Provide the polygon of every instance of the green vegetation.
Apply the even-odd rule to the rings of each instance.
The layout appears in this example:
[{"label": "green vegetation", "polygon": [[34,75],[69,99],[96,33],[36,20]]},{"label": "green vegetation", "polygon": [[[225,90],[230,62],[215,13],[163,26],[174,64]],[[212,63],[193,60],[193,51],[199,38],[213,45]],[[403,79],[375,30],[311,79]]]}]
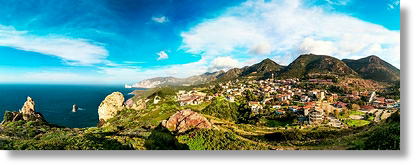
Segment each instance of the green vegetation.
[{"label": "green vegetation", "polygon": [[363,120],[354,120],[350,119],[352,120],[346,120],[344,121],[348,126],[357,127],[368,125],[370,122],[371,121]]},{"label": "green vegetation", "polygon": [[400,112],[398,111],[394,113],[393,112],[392,116],[385,120],[382,124],[375,127],[365,132],[360,136],[361,140],[361,141],[356,143],[354,147],[351,149],[356,149],[379,150],[400,150]]},{"label": "green vegetation", "polygon": [[200,113],[214,116],[215,117],[232,121],[238,121],[238,117],[239,115],[238,110],[238,106],[236,103],[230,102],[229,102],[222,97],[223,98],[214,98],[210,104],[205,108],[200,111]]},{"label": "green vegetation", "polygon": [[235,134],[230,132],[224,132],[216,130],[198,130],[185,135],[179,136],[179,141],[187,144],[191,150],[263,150],[267,149],[267,148],[258,144],[253,144],[243,140],[239,140]]}]

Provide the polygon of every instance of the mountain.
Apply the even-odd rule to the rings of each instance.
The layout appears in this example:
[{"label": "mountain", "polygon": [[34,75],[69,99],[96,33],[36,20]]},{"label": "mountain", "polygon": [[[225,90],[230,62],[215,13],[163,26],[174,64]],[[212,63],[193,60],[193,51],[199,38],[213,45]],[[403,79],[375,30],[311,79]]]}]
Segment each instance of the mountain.
[{"label": "mountain", "polygon": [[251,66],[247,66],[240,69],[238,68],[231,69],[219,78],[225,80],[226,80],[235,78],[240,77],[252,75],[263,77],[266,73],[275,72],[279,72],[283,67],[272,60],[268,58],[258,63]]},{"label": "mountain", "polygon": [[239,77],[242,73],[244,71],[244,67],[243,69],[238,68],[234,68],[232,69],[231,69],[224,73],[220,78],[220,79],[225,80],[227,80]]},{"label": "mountain", "polygon": [[283,67],[275,62],[268,58],[258,63],[253,65],[245,69],[244,70],[242,73],[243,77],[245,75],[261,73],[262,74],[269,72],[275,71],[274,72],[280,71]]},{"label": "mountain", "polygon": [[184,86],[195,85],[204,83],[217,80],[221,75],[225,73],[225,72],[221,70],[219,71],[210,73],[208,72],[201,75],[187,77],[187,78],[164,77],[157,77],[141,81],[132,85],[132,87],[137,88],[152,88],[169,85],[180,85]]},{"label": "mountain", "polygon": [[392,82],[399,81],[400,79],[400,70],[395,67],[387,62],[374,55],[372,55],[367,57],[356,60],[348,59],[343,59],[342,61],[346,63],[349,67],[358,73],[362,78],[366,79],[370,79],[383,82]]},{"label": "mountain", "polygon": [[330,56],[322,55],[306,54],[301,55],[295,60],[282,70],[278,75],[282,77],[301,77],[307,74],[314,73],[327,73],[336,74],[342,76],[359,76],[354,70],[349,67],[342,61],[336,58]]}]

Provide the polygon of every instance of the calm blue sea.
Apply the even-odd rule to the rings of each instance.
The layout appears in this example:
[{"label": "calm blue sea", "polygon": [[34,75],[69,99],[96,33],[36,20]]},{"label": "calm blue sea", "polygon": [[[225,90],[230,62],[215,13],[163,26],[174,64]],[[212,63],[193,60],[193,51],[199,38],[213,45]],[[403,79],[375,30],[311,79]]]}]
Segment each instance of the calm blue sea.
[{"label": "calm blue sea", "polygon": [[[35,103],[36,111],[41,112],[46,120],[51,123],[72,128],[90,127],[95,126],[99,122],[98,115],[98,106],[105,97],[115,91],[122,92],[126,100],[133,96],[127,94],[135,89],[128,89],[124,88],[124,85],[117,86],[113,85],[47,85],[7,84],[0,84],[0,122],[3,118],[5,110],[14,110],[18,111],[23,105],[26,100],[27,96],[31,96]],[[72,104],[76,104],[79,108],[76,114],[72,112]]]}]

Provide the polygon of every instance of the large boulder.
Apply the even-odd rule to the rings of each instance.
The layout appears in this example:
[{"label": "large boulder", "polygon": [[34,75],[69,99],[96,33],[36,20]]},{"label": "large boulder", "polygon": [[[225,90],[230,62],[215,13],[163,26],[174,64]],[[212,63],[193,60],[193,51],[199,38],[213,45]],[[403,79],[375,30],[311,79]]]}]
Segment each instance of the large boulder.
[{"label": "large boulder", "polygon": [[98,108],[98,112],[100,121],[103,120],[105,121],[113,117],[117,114],[117,112],[123,109],[124,107],[123,105],[124,101],[124,97],[122,93],[118,92],[113,92],[113,93],[109,95],[103,100]]},{"label": "large boulder", "polygon": [[146,103],[145,101],[141,99],[134,101],[133,98],[129,98],[125,103],[126,108],[137,110],[141,110],[145,108],[146,107]]},{"label": "large boulder", "polygon": [[178,133],[182,133],[191,129],[211,129],[212,127],[211,123],[204,117],[201,115],[189,109],[188,109],[177,112],[173,115],[167,120],[162,121],[161,126],[165,127],[171,131]]}]

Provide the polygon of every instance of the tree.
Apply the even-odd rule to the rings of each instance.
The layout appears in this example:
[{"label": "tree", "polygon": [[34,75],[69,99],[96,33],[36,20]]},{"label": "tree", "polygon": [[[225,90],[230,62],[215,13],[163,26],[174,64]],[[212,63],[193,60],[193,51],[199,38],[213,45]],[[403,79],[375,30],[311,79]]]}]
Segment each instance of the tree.
[{"label": "tree", "polygon": [[329,114],[329,109],[325,109],[324,112],[325,110],[325,116],[327,116],[328,118]]},{"label": "tree", "polygon": [[361,107],[357,104],[352,104],[352,109],[355,110],[359,110],[360,108]]},{"label": "tree", "polygon": [[348,108],[344,107],[343,109],[342,107],[342,112],[345,112],[343,113],[348,114],[349,111]]},{"label": "tree", "polygon": [[335,116],[338,117],[339,115],[339,110],[337,109],[335,109]]}]

